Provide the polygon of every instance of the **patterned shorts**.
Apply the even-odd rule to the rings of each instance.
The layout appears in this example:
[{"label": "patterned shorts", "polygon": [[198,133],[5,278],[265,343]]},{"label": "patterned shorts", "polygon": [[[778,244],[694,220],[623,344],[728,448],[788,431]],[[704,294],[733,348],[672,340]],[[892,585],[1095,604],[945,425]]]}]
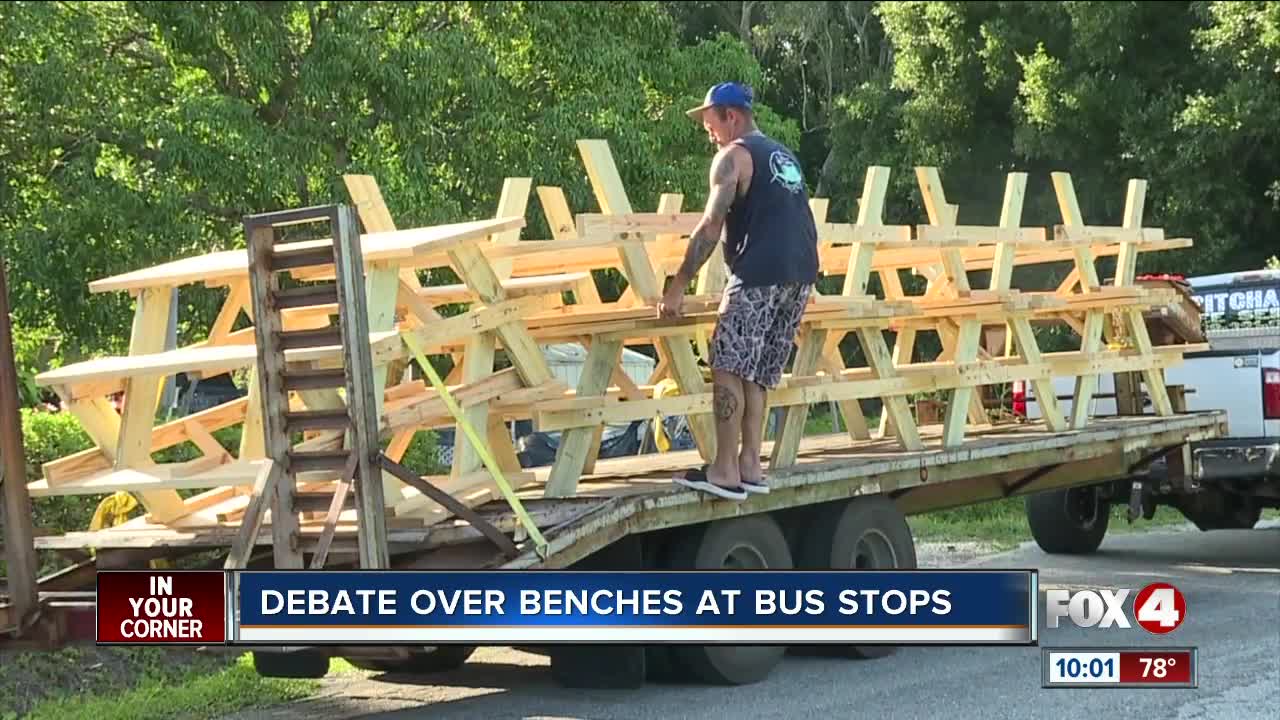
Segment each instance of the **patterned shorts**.
[{"label": "patterned shorts", "polygon": [[776,388],[795,345],[796,334],[813,286],[807,283],[759,287],[740,287],[724,293],[719,310],[720,317],[710,342],[711,364],[714,369],[724,371],[769,389]]}]

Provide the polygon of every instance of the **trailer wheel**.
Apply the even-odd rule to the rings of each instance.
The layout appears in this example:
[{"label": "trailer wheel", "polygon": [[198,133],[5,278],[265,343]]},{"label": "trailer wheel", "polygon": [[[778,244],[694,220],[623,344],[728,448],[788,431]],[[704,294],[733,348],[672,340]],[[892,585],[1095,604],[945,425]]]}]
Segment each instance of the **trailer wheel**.
[{"label": "trailer wheel", "polygon": [[[691,527],[673,539],[669,566],[673,569],[790,569],[794,567],[793,559],[784,535],[774,518],[766,513],[711,522]],[[708,645],[704,646],[671,646],[669,650],[677,672],[684,672],[701,682],[720,685],[742,685],[756,683],[768,676],[786,653],[786,646],[742,646]]]},{"label": "trailer wheel", "polygon": [[312,649],[285,652],[252,651],[255,670],[261,677],[302,679],[318,679],[327,676],[331,660],[328,655]]},{"label": "trailer wheel", "polygon": [[365,670],[388,673],[424,674],[450,671],[461,667],[475,651],[475,646],[449,645],[445,646],[425,646],[431,649],[412,649],[408,658],[400,659],[383,659],[363,657],[346,657],[345,660],[355,667]]},{"label": "trailer wheel", "polygon": [[1090,554],[1098,549],[1106,533],[1110,517],[1110,506],[1100,497],[1101,486],[1094,485],[1054,490],[1031,495],[1026,498],[1025,505],[1030,530],[1037,544],[1044,552],[1052,554]]},{"label": "trailer wheel", "polygon": [[[805,569],[861,569],[866,570],[915,569],[917,561],[913,538],[905,517],[888,498],[880,496],[858,497],[844,504],[834,503],[820,508],[810,519],[810,528],[801,535],[797,556],[799,567]],[[881,658],[894,653],[898,647],[889,645],[824,645],[797,647],[797,653],[827,656],[863,658]]]}]

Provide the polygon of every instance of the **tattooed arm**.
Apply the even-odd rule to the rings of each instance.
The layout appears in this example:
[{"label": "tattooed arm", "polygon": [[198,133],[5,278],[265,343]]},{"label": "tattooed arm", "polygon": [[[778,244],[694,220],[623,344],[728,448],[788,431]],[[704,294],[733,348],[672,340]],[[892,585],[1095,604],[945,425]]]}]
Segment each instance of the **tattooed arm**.
[{"label": "tattooed arm", "polygon": [[700,269],[710,257],[721,237],[724,222],[740,186],[740,179],[751,157],[738,146],[731,146],[719,152],[712,164],[710,175],[710,191],[703,216],[691,235],[683,263],[673,278],[671,286],[674,290],[682,293],[694,279]]}]

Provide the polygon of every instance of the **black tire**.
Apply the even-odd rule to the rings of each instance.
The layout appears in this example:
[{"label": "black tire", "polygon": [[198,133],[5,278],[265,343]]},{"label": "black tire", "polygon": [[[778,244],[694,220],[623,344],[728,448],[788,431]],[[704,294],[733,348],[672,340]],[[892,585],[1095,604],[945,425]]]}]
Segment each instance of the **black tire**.
[{"label": "black tire", "polygon": [[300,679],[318,679],[327,676],[330,664],[329,655],[313,650],[302,650],[286,652],[252,651],[255,670],[262,677]]},{"label": "black tire", "polygon": [[687,682],[689,678],[688,672],[678,661],[674,654],[676,647],[661,645],[648,645],[644,647],[645,655],[646,680],[653,683],[668,684]]},{"label": "black tire", "polygon": [[[784,535],[774,518],[766,513],[716,521],[692,527],[673,540],[668,566],[674,569],[790,569],[794,567],[793,559]],[[674,670],[703,683],[722,685],[743,685],[756,683],[766,678],[786,654],[786,646],[742,646],[708,645],[704,646],[673,646],[668,649],[673,668],[663,668],[668,672]]]},{"label": "black tire", "polygon": [[362,657],[348,657],[344,659],[355,667],[366,670],[389,673],[422,674],[445,672],[457,669],[463,665],[475,651],[475,646],[455,645],[435,646],[430,649],[412,650],[408,658],[402,659],[381,659]]},{"label": "black tire", "polygon": [[1200,492],[1194,495],[1179,497],[1175,505],[1180,512],[1201,531],[1206,532],[1217,530],[1240,529],[1252,529],[1261,517],[1261,506],[1252,499],[1216,490]]},{"label": "black tire", "polygon": [[561,687],[577,689],[637,689],[643,687],[646,680],[646,648],[642,646],[594,646],[568,645],[551,647],[550,654],[552,676]]},{"label": "black tire", "polygon": [[1094,485],[1056,490],[1027,496],[1025,505],[1030,530],[1038,546],[1045,552],[1051,554],[1090,554],[1097,550],[1106,534],[1110,517],[1110,505],[1102,500],[1100,494],[1101,486]]},{"label": "black tire", "polygon": [[[801,534],[797,555],[798,568],[806,569],[863,569],[867,570],[912,569],[917,568],[917,558],[913,537],[905,517],[889,499],[881,496],[869,496],[854,499],[845,503],[835,503],[819,508],[809,519],[809,528]],[[888,656],[898,650],[896,645],[820,645],[795,648],[798,654],[870,659]]]}]

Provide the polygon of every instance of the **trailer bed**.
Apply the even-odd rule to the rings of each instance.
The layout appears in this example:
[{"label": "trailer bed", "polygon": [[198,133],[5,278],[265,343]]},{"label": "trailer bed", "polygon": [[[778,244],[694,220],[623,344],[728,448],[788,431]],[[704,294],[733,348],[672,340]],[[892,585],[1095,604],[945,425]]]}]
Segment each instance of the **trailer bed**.
[{"label": "trailer bed", "polygon": [[[962,448],[941,449],[942,426],[922,426],[923,451],[905,452],[892,439],[854,441],[845,433],[804,438],[798,464],[783,471],[768,472],[772,492],[739,502],[720,499],[673,485],[672,474],[700,463],[695,450],[598,460],[593,474],[581,478],[576,498],[546,498],[541,495],[550,467],[532,468],[539,481],[521,491],[522,501],[549,544],[542,554],[526,541],[519,556],[506,559],[474,528],[460,521],[427,527],[391,524],[387,531],[395,568],[453,567],[552,568],[567,567],[624,536],[738,515],[797,507],[861,495],[887,493],[907,515],[1122,477],[1181,444],[1217,437],[1225,431],[1226,415],[1218,410],[1171,416],[1122,416],[1094,418],[1086,429],[1053,433],[1040,423],[1019,423],[978,428]],[[38,550],[97,550],[100,566],[126,567],[176,552],[229,547],[237,529],[231,524],[182,530],[143,525],[35,538]],[[520,540],[517,518],[504,501],[495,500],[477,509],[482,518]],[[330,553],[332,569],[355,561],[355,528],[340,528]],[[259,534],[257,551],[269,562],[271,537],[268,521]],[[303,525],[303,552],[318,539],[319,528]]]}]

